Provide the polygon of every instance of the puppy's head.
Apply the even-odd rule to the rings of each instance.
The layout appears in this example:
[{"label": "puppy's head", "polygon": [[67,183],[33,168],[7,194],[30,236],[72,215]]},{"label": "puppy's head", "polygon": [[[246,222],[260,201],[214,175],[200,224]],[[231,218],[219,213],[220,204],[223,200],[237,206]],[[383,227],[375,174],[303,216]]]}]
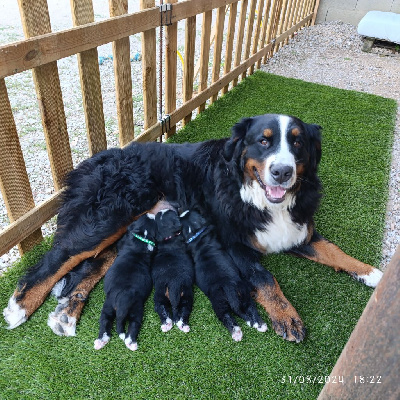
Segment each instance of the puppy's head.
[{"label": "puppy's head", "polygon": [[310,174],[315,174],[321,157],[321,126],[305,123],[292,116],[267,114],[250,118],[245,118],[233,127],[232,136],[225,145],[224,156],[227,161],[237,160],[243,173],[243,186],[255,188],[257,184],[264,193],[267,204],[282,203],[285,199],[286,193],[295,190],[303,177]]},{"label": "puppy's head", "polygon": [[155,215],[155,220],[157,227],[156,241],[159,242],[179,235],[181,231],[181,223],[178,214],[173,210],[167,209],[169,210],[162,210]]},{"label": "puppy's head", "polygon": [[[135,236],[136,235],[147,240],[151,242],[155,242],[156,238],[156,224],[154,215],[149,213],[143,215],[134,222],[128,227],[128,234],[130,239],[136,241]],[[149,243],[148,246],[149,251],[153,251],[153,246]]]},{"label": "puppy's head", "polygon": [[206,226],[206,220],[196,211],[191,211],[187,210],[180,215],[180,218],[182,226],[182,233],[186,241],[193,236],[197,232],[201,229]]}]

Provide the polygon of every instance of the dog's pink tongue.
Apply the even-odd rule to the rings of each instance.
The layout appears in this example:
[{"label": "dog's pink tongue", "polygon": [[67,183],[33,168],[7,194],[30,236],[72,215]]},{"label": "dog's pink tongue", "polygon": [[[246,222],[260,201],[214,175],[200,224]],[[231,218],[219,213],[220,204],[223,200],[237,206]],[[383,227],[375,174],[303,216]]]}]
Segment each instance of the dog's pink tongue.
[{"label": "dog's pink tongue", "polygon": [[268,187],[267,191],[268,190],[271,197],[276,198],[282,198],[285,194],[286,192],[287,191],[279,186],[275,186],[273,187]]}]

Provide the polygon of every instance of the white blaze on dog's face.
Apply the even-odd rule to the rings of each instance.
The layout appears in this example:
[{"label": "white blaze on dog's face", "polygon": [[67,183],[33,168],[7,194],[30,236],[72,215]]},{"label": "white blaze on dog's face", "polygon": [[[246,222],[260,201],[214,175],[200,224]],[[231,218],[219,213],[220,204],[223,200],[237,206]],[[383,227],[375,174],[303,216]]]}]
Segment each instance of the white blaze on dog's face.
[{"label": "white blaze on dog's face", "polygon": [[[310,147],[306,124],[296,118],[283,115],[264,115],[245,120],[245,133],[243,139],[243,145],[241,159],[244,176],[244,181],[240,193],[243,201],[254,203],[258,208],[263,209],[272,205],[282,203],[286,206],[290,206],[293,198],[290,194],[294,192],[299,181],[299,177],[303,174],[306,165],[310,160]],[[239,122],[234,129],[240,130],[241,126]]]}]

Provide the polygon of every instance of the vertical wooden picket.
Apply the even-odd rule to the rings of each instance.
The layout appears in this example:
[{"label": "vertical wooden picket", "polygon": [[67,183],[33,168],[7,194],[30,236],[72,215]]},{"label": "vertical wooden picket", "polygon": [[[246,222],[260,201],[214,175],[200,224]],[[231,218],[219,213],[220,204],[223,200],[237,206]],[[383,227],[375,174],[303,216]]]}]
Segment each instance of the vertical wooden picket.
[{"label": "vertical wooden picket", "polygon": [[[151,29],[142,33],[142,63],[143,85],[143,95],[144,117],[144,129],[149,128],[157,122],[157,99],[156,76],[156,34],[155,29]],[[155,6],[155,0],[140,0],[140,8],[142,9],[150,8]]]},{"label": "vertical wooden picket", "polygon": [[[10,222],[13,222],[33,208],[35,205],[18,136],[10,104],[4,79],[0,79],[0,186]],[[42,238],[41,230],[39,229],[22,241],[19,245],[19,249],[21,253],[28,251],[35,245],[41,242]]]},{"label": "vertical wooden picket", "polygon": [[[253,36],[252,55],[256,53],[258,49],[259,41],[260,37],[261,25],[262,21],[264,4],[264,0],[259,0],[259,3],[257,11],[257,18],[256,23],[255,32]],[[250,69],[250,74],[253,74],[254,72],[255,65],[252,65]]]},{"label": "vertical wooden picket", "polygon": [[[237,8],[238,2],[233,2],[230,6],[227,37],[226,42],[225,62],[224,67],[224,74],[227,74],[231,69],[233,54],[233,47],[235,32],[237,13]],[[229,89],[229,85],[226,85],[221,92],[225,94]]]},{"label": "vertical wooden picket", "polygon": [[[133,104],[132,95],[132,80],[131,73],[130,50],[130,45],[129,36],[113,42],[113,59],[115,80],[116,100],[118,122],[119,134],[119,143],[121,147],[133,140],[134,136]],[[109,0],[110,16],[114,17],[128,13],[128,0]]]},{"label": "vertical wooden picket", "polygon": [[[185,39],[185,48],[184,67],[183,90],[183,101],[186,102],[192,98],[193,94],[194,68],[195,45],[196,31],[196,16],[186,18]],[[192,113],[189,113],[184,119],[184,125],[191,121]]]},{"label": "vertical wooden picket", "polygon": [[[211,28],[212,18],[212,10],[203,13],[202,25],[201,48],[200,61],[199,92],[200,92],[206,89],[208,85],[208,68],[210,49]],[[200,112],[205,109],[206,103],[200,105],[198,111]]]},{"label": "vertical wooden picket", "polygon": [[[239,19],[239,23],[237,39],[235,55],[235,61],[234,66],[236,67],[240,65],[242,53],[243,40],[246,21],[247,10],[248,4],[248,0],[242,0],[241,9]],[[233,79],[233,86],[236,86],[238,82],[238,78]]]},{"label": "vertical wooden picket", "polygon": [[[97,47],[78,54],[78,63],[80,75],[81,86],[85,116],[87,134],[90,156],[107,148],[107,143],[106,139],[101,86]],[[94,22],[94,14],[92,0],[71,0],[72,17],[74,26],[77,26],[89,23]]]},{"label": "vertical wooden picket", "polygon": [[[213,62],[212,79],[212,83],[216,82],[219,78],[220,74],[222,54],[222,47],[224,26],[225,12],[225,6],[223,6],[218,8],[217,12],[216,21],[216,32],[214,46]],[[211,102],[216,101],[218,97],[218,93],[215,93],[212,97]]]},{"label": "vertical wooden picket", "polygon": [[[254,25],[255,11],[257,3],[257,0],[251,0],[249,10],[249,14],[247,24],[247,29],[245,46],[244,59],[246,60],[250,55],[251,43]],[[242,73],[242,79],[243,79],[247,76],[247,71],[246,71]]]},{"label": "vertical wooden picket", "polygon": [[[59,190],[62,188],[65,175],[73,168],[72,158],[70,149],[65,115],[61,89],[56,61],[37,67],[32,70],[35,86],[46,142],[52,173],[55,190]],[[19,7],[25,36],[29,38],[51,32],[50,19],[46,0],[19,0]]]}]

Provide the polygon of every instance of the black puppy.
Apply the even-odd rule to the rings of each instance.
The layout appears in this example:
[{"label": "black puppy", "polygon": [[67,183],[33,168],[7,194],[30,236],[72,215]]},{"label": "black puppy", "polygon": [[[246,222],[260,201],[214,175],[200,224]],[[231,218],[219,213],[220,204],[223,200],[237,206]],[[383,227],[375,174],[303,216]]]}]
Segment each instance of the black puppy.
[{"label": "black puppy", "polygon": [[251,288],[240,276],[239,271],[228,254],[223,248],[212,225],[207,225],[206,220],[196,211],[186,211],[181,214],[182,233],[194,259],[196,283],[209,299],[217,316],[232,335],[233,340],[238,341],[242,340],[242,332],[231,312],[232,311],[245,320],[251,326],[262,332],[267,331],[267,326],[259,315],[255,305],[250,296]]},{"label": "black puppy", "polygon": [[[101,314],[99,335],[93,344],[96,350],[101,349],[109,342],[113,320],[116,316],[116,329],[119,336],[128,348],[133,351],[137,349],[137,338],[142,322],[145,302],[152,290],[152,282],[150,269],[153,251],[155,246],[156,226],[154,214],[145,214],[129,226],[127,232],[118,244],[118,254],[113,264],[105,275],[104,284],[104,290],[106,294],[106,299]],[[125,324],[128,320],[128,329],[125,335]]]},{"label": "black puppy", "polygon": [[154,257],[152,268],[152,276],[155,289],[154,297],[155,309],[159,316],[161,321],[161,331],[166,332],[172,328],[174,322],[182,332],[189,332],[190,328],[188,322],[193,303],[193,293],[194,271],[192,260],[186,249],[185,241],[181,234],[181,226],[179,217],[175,211],[169,210],[164,210],[156,214],[157,235],[156,237],[157,251]]}]

